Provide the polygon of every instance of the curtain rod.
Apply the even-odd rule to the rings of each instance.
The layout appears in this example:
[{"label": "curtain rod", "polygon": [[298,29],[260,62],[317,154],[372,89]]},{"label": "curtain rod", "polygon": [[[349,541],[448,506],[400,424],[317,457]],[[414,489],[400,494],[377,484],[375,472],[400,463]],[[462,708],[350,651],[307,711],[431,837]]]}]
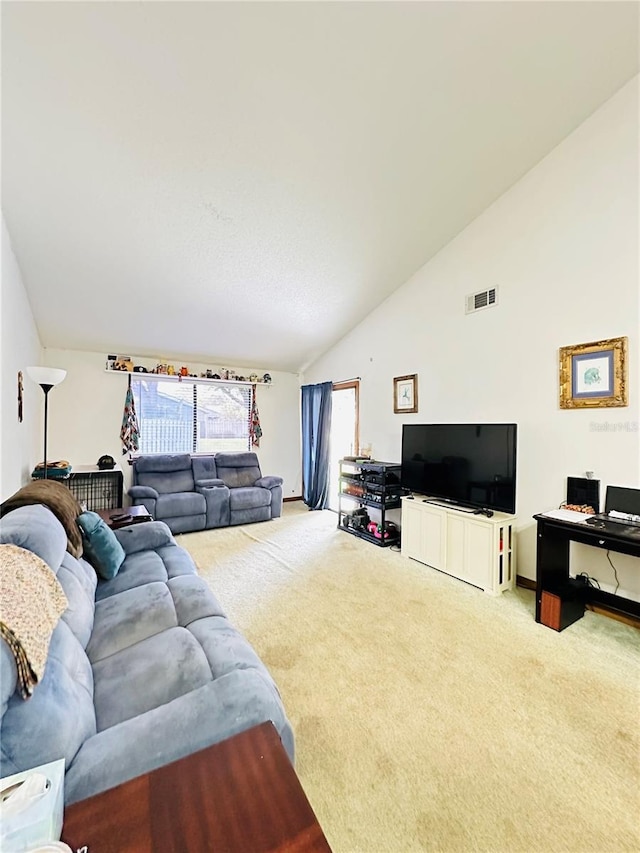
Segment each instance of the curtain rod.
[{"label": "curtain rod", "polygon": [[361,381],[361,377],[357,376],[350,379],[335,381],[334,379],[333,384],[343,384],[348,382],[357,381]]}]

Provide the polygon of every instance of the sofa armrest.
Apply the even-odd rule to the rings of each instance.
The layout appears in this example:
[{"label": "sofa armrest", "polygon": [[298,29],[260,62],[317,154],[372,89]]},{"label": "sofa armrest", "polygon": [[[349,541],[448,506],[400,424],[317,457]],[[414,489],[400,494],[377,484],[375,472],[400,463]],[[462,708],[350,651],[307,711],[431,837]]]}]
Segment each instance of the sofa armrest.
[{"label": "sofa armrest", "polygon": [[147,486],[136,485],[130,487],[128,493],[131,498],[136,499],[149,498],[158,499],[159,493],[151,487]]},{"label": "sofa armrest", "polygon": [[208,479],[201,479],[195,480],[195,486],[197,491],[201,491],[202,489],[220,487],[224,487],[225,485],[224,481],[220,479],[214,478]]},{"label": "sofa armrest", "polygon": [[[85,741],[66,772],[64,789],[66,805],[87,797],[188,755],[266,721],[272,721],[292,762],[294,758],[294,737],[276,688],[268,676],[255,669],[243,669],[230,672],[165,704],[106,729]],[[161,666],[156,669],[161,678]]]},{"label": "sofa armrest", "polygon": [[283,484],[283,478],[276,476],[263,476],[255,482],[254,486],[257,487],[267,488],[270,489]]},{"label": "sofa armrest", "polygon": [[119,541],[127,555],[145,550],[155,550],[164,546],[176,543],[169,527],[163,521],[153,521],[127,526],[114,531],[115,535]]},{"label": "sofa armrest", "polygon": [[220,485],[211,487],[202,487],[198,488],[199,492],[204,495],[206,504],[206,528],[222,527],[230,525],[230,493],[229,489],[221,480]]}]

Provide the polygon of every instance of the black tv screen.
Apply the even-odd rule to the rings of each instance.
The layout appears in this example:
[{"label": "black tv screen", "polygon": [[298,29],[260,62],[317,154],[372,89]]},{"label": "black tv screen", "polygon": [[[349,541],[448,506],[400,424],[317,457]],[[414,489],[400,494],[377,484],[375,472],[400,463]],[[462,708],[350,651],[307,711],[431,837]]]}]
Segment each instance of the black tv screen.
[{"label": "black tv screen", "polygon": [[469,507],[490,509],[511,513],[515,513],[516,497],[516,458],[517,424],[403,424],[401,481],[404,487],[425,496]]}]

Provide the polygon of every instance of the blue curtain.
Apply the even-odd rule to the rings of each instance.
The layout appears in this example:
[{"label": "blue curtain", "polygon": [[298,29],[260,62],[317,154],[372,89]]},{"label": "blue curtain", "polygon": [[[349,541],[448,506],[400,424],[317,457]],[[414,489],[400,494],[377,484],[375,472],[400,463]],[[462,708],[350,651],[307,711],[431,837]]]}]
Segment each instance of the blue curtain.
[{"label": "blue curtain", "polygon": [[329,477],[329,449],[332,397],[332,382],[302,386],[302,459],[303,481],[303,500],[311,510],[325,509],[328,499]]}]

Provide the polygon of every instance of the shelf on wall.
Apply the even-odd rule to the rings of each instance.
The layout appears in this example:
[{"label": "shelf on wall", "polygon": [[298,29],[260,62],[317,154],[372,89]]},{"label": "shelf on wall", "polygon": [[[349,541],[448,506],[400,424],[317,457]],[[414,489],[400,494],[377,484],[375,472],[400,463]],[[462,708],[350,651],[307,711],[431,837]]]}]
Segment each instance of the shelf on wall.
[{"label": "shelf on wall", "polygon": [[214,379],[210,378],[165,374],[107,369],[105,367],[104,372],[112,375],[131,376],[137,378],[141,378],[166,381],[195,381],[209,384],[224,385],[243,385],[245,386],[258,385],[266,387],[271,387],[273,383],[269,383],[261,381],[251,382],[250,381]]}]

